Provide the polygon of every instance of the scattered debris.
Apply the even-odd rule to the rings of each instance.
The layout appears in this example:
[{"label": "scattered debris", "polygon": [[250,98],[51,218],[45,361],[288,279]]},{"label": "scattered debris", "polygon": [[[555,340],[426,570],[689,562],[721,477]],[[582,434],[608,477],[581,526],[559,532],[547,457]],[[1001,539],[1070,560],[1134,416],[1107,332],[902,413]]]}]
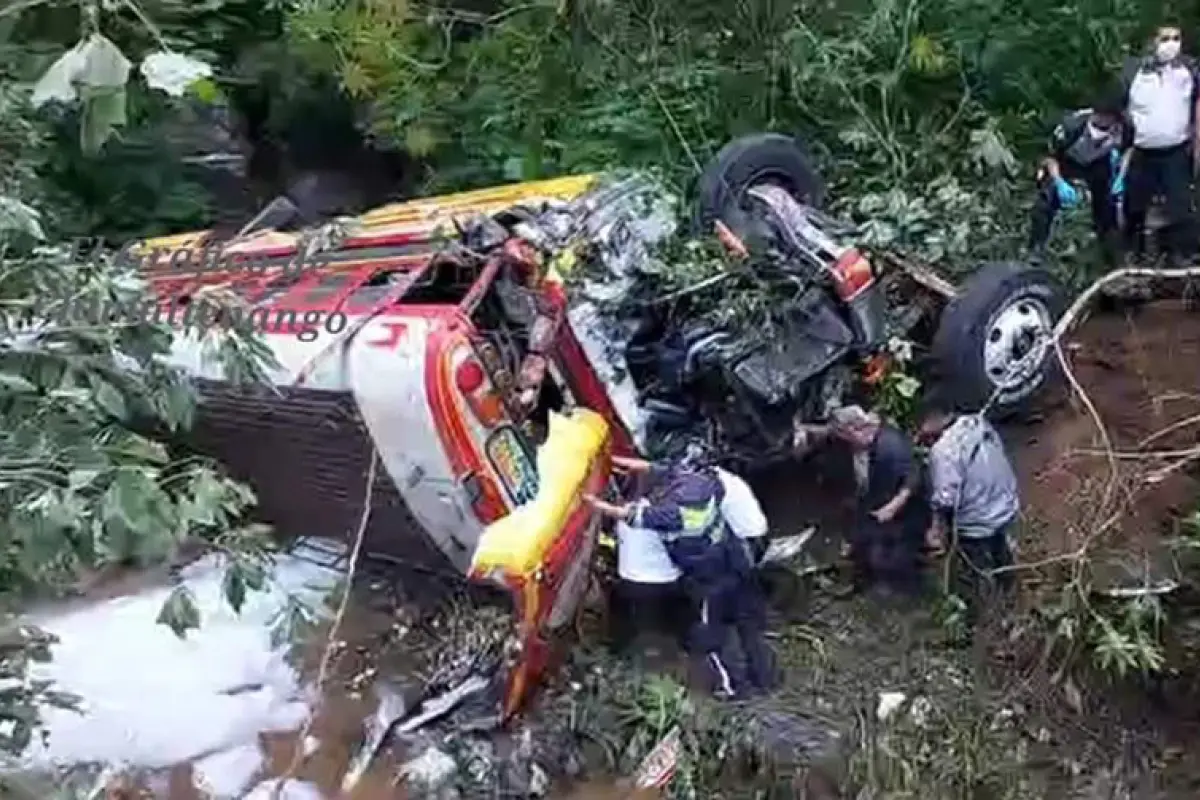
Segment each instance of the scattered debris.
[{"label": "scattered debris", "polygon": [[790,561],[800,555],[806,545],[816,532],[816,528],[811,526],[800,534],[793,536],[774,538],[770,543],[767,550],[762,559],[762,564],[780,564]]},{"label": "scattered debris", "polygon": [[434,797],[451,782],[458,770],[458,763],[453,757],[436,747],[431,746],[420,755],[404,764],[400,771],[400,776],[413,797]]},{"label": "scattered debris", "polygon": [[675,775],[682,750],[681,733],[679,727],[675,726],[655,747],[645,758],[635,774],[634,785],[636,789],[665,788]]},{"label": "scattered debris", "polygon": [[880,693],[876,715],[878,720],[885,721],[897,710],[904,704],[907,698],[906,694],[902,692],[885,692]]},{"label": "scattered debris", "polygon": [[492,686],[492,675],[473,674],[468,676],[465,680],[435,696],[422,698],[411,709],[405,710],[402,705],[393,705],[400,713],[385,724],[379,724],[374,735],[353,761],[353,766],[343,779],[342,790],[345,794],[353,789],[385,746],[391,736],[410,733],[447,715],[468,698],[482,693]]},{"label": "scattered debris", "polygon": [[284,781],[281,786],[277,779],[273,779],[264,782],[255,787],[243,800],[326,800],[318,787],[311,783],[294,779]]}]

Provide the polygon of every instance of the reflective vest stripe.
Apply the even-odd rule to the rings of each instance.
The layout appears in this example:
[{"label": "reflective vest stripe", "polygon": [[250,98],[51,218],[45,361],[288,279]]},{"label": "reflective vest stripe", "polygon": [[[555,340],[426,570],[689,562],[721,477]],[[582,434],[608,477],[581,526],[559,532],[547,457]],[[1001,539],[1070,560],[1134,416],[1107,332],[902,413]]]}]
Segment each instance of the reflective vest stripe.
[{"label": "reflective vest stripe", "polygon": [[680,514],[683,525],[682,530],[666,534],[662,537],[668,541],[675,541],[682,538],[697,538],[704,537],[715,543],[721,541],[724,535],[724,521],[717,503],[715,499],[710,499],[703,508],[689,507],[680,507]]}]

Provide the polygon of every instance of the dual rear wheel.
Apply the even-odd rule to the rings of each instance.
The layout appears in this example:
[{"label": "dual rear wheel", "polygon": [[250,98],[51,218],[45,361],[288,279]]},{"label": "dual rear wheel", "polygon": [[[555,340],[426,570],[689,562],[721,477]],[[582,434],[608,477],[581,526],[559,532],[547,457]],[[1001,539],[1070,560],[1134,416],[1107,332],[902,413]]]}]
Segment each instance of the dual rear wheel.
[{"label": "dual rear wheel", "polygon": [[[932,370],[947,398],[964,410],[987,408],[991,415],[1002,418],[1023,412],[1041,389],[1053,380],[1057,364],[1051,344],[1053,325],[1064,309],[1063,293],[1049,272],[1017,262],[995,262],[982,264],[961,287],[942,312],[931,346]],[[751,242],[759,226],[746,199],[748,190],[765,182],[786,188],[801,205],[820,210],[825,198],[825,185],[812,158],[795,138],[775,133],[744,136],[726,145],[713,159],[698,182],[694,224],[698,233],[709,232],[718,219]]]}]

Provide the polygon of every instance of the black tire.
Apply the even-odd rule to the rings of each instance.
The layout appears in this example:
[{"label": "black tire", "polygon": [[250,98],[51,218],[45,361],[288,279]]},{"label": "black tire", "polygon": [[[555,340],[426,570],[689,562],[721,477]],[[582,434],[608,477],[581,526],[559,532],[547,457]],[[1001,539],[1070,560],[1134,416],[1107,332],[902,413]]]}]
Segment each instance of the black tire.
[{"label": "black tire", "polygon": [[[1019,315],[1037,315],[1044,309],[1052,326],[1065,308],[1063,293],[1051,275],[1043,270],[1012,262],[984,264],[964,285],[959,294],[944,310],[931,348],[935,363],[935,377],[945,398],[965,412],[977,411],[990,401],[989,416],[998,419],[1010,418],[1028,409],[1037,394],[1054,383],[1059,376],[1058,366],[1052,349],[1048,350],[1041,364],[1013,386],[1001,390],[985,366],[984,348],[989,336],[995,335],[994,323],[1002,311],[1010,310]],[[1032,301],[1022,306],[1022,300]]]},{"label": "black tire", "polygon": [[787,188],[797,200],[819,209],[825,200],[825,184],[800,142],[792,137],[775,133],[763,133],[744,136],[725,145],[708,165],[698,183],[696,193],[695,232],[699,235],[711,234],[714,222],[719,219],[738,233],[748,230],[741,207],[742,196],[749,187],[766,182],[774,182]]}]

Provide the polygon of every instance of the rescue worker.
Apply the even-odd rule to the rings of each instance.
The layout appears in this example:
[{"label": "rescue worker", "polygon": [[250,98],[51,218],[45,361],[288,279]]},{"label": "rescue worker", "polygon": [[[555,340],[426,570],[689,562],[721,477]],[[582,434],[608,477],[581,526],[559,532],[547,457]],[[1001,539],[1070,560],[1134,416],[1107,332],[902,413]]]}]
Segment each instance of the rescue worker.
[{"label": "rescue worker", "polygon": [[858,498],[856,519],[850,537],[850,554],[854,567],[854,590],[862,590],[873,584],[908,595],[918,594],[922,588],[922,540],[928,525],[928,506],[922,492],[922,475],[910,439],[896,427],[856,405],[836,408],[827,425],[803,425],[798,427],[798,449],[806,449],[813,444],[833,438],[846,443],[852,452]]},{"label": "rescue worker", "polygon": [[1195,123],[1200,105],[1200,79],[1195,62],[1181,52],[1182,39],[1180,29],[1172,25],[1158,28],[1152,54],[1128,63],[1121,77],[1127,106],[1126,116],[1132,127],[1132,149],[1126,181],[1126,207],[1128,243],[1131,253],[1144,253],[1146,215],[1156,195],[1164,197],[1168,225],[1165,249],[1176,257],[1189,258],[1195,253],[1195,235],[1190,187],[1196,158],[1200,156],[1196,145],[1200,130]]},{"label": "rescue worker", "polygon": [[[617,542],[617,565],[618,581],[612,592],[610,612],[613,649],[619,654],[627,653],[639,634],[647,630],[677,638],[682,648],[686,649],[688,631],[691,621],[690,606],[681,584],[682,573],[671,559],[658,533],[647,528],[634,526],[623,520],[618,520],[613,528]],[[655,492],[663,487],[652,487],[649,474],[629,476],[637,485],[630,494],[636,498],[648,498],[652,503]]]},{"label": "rescue worker", "polygon": [[1098,103],[1094,108],[1080,109],[1067,114],[1056,127],[1051,138],[1051,155],[1042,162],[1037,175],[1038,194],[1032,214],[1029,248],[1035,253],[1043,251],[1053,230],[1053,223],[1060,209],[1075,207],[1082,198],[1082,192],[1072,183],[1079,182],[1085,185],[1090,195],[1092,222],[1106,260],[1115,263],[1118,248],[1119,222],[1118,205],[1124,189],[1124,153],[1128,148],[1129,131],[1123,120],[1123,110],[1119,98]]},{"label": "rescue worker", "polygon": [[721,503],[721,513],[733,533],[747,544],[753,565],[760,566],[768,548],[769,522],[753,490],[746,481],[737,475],[719,467],[714,467],[715,471],[724,489],[724,498]]},{"label": "rescue worker", "polygon": [[[613,592],[611,609],[614,650],[625,652],[640,632],[647,629],[677,637],[682,647],[687,649],[687,635],[692,623],[689,603],[680,584],[681,572],[671,559],[659,533],[645,528],[637,528],[619,520],[616,524],[618,583]],[[760,565],[768,546],[768,521],[751,487],[737,475],[714,465],[714,469],[724,489],[724,497],[720,505],[721,513],[732,532],[747,543],[754,566]],[[711,459],[706,449],[693,446],[683,457],[682,464],[695,467],[710,463]],[[663,487],[653,486],[649,473],[641,473],[633,497],[648,497]]]},{"label": "rescue worker", "polygon": [[[691,650],[703,659],[715,694],[726,699],[740,696],[748,686],[758,690],[769,690],[773,681],[773,657],[765,639],[765,604],[753,572],[753,557],[746,542],[731,532],[720,509],[726,493],[714,467],[686,457],[675,465],[653,464],[642,460],[614,457],[614,467],[629,472],[647,475],[659,491],[631,503],[615,505],[589,495],[585,498],[597,511],[634,528],[647,528],[658,533],[672,561],[680,570],[685,591],[692,602]],[[735,672],[726,652],[731,629],[736,631],[747,662],[745,681]]]},{"label": "rescue worker", "polygon": [[927,539],[931,547],[944,548],[949,544],[953,547],[958,586],[975,614],[982,590],[995,586],[1007,590],[1013,586],[1013,556],[1009,538],[1020,509],[1017,481],[998,431],[979,414],[957,414],[952,404],[937,396],[928,399],[920,426],[920,438],[929,445],[930,498],[934,513]]}]

